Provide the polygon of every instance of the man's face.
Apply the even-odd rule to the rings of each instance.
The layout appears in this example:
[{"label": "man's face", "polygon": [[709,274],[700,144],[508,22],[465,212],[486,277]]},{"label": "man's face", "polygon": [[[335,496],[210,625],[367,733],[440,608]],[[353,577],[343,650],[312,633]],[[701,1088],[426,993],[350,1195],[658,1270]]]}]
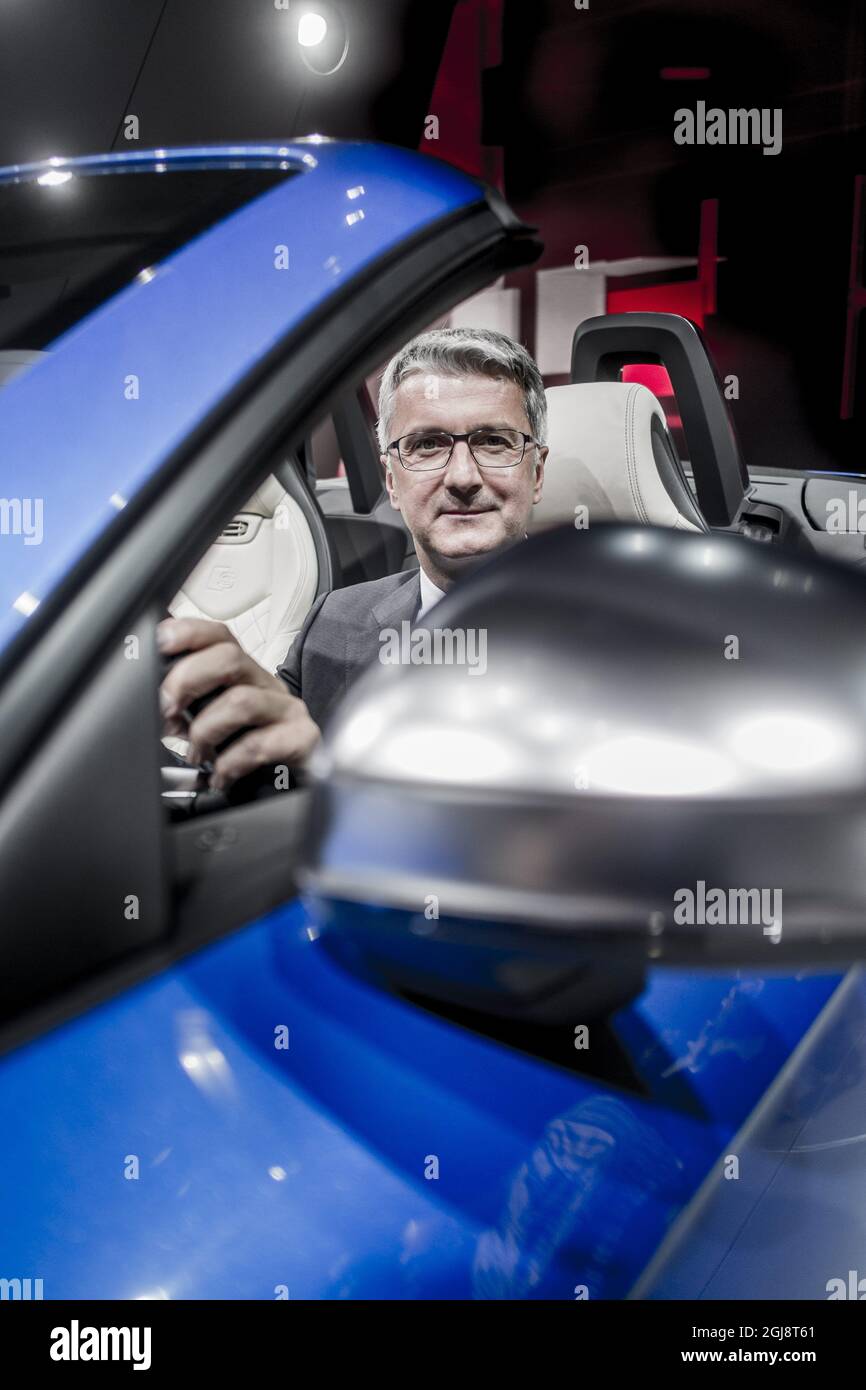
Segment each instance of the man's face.
[{"label": "man's face", "polygon": [[[420,557],[427,557],[432,578],[451,579],[476,559],[524,536],[533,505],[540,499],[546,449],[527,445],[522,462],[514,467],[479,469],[465,442],[456,443],[447,468],[418,472],[406,470],[394,452],[385,458],[387,484],[392,507],[401,511],[414,539]],[[479,375],[458,376],[417,373],[406,378],[398,388],[389,432],[391,441],[411,432],[432,429],[465,434],[482,427],[510,428],[531,434],[520,386],[507,379],[498,380]]]}]

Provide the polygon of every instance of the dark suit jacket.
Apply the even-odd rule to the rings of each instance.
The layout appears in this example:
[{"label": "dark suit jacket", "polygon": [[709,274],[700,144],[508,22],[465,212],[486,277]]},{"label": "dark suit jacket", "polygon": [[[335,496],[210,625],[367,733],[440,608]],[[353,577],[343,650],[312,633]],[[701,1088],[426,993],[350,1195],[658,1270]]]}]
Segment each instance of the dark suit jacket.
[{"label": "dark suit jacket", "polygon": [[398,629],[403,620],[413,621],[420,606],[420,578],[417,570],[398,574],[332,591],[316,600],[277,674],[285,681],[291,693],[303,699],[314,721],[321,727],[337,702],[366,666],[375,660],[380,650],[380,631],[392,627]]}]

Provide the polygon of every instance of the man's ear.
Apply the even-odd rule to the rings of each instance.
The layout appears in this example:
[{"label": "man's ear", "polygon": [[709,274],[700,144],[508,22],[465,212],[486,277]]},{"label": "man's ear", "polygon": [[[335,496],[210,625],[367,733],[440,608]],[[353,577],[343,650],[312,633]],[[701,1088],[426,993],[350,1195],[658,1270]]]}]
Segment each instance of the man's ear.
[{"label": "man's ear", "polygon": [[544,470],[549,450],[549,446],[543,446],[537,450],[536,455],[534,488],[533,489],[533,505],[537,504],[541,499],[543,487]]},{"label": "man's ear", "polygon": [[390,459],[387,454],[381,454],[380,458],[385,470],[385,483],[391,505],[393,509],[400,511],[401,509],[397,495],[393,472]]}]

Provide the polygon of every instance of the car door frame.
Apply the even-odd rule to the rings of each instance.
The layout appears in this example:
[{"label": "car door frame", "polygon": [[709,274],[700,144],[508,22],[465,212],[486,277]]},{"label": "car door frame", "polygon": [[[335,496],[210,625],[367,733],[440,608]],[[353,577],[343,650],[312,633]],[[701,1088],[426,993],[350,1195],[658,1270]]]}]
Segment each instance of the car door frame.
[{"label": "car door frame", "polygon": [[[26,794],[28,765],[43,742],[68,730],[85,691],[136,624],[141,625],[140,640],[146,648],[163,608],[210,541],[274,465],[275,453],[295,450],[313,425],[392,350],[452,306],[507,271],[534,261],[541,247],[495,193],[479,190],[479,201],[439,218],[368,266],[286,335],[176,450],[120,514],[109,535],[93,546],[68,583],[48,598],[39,623],[39,641],[14,643],[10,656],[18,658],[0,689],[0,814]],[[32,1006],[22,1015],[10,1016],[0,1031],[0,1048],[9,1047],[126,986],[264,910],[260,899],[249,914],[237,903],[238,920],[209,924],[193,920],[177,931],[171,904],[173,869],[159,800],[143,790],[138,805],[129,807],[128,835],[149,837],[152,855],[162,856],[162,880],[154,892],[165,904],[151,938],[107,954],[95,972],[80,980],[56,977],[49,954],[41,963]],[[236,813],[257,818],[278,836],[299,813],[289,798],[275,797],[268,803]],[[159,728],[156,680],[129,719],[147,727],[145,738]],[[62,841],[45,846],[40,912],[52,909],[52,859],[67,853]],[[76,766],[85,767],[105,750],[110,773],[122,749],[101,750],[96,728],[90,749],[84,748]],[[91,806],[83,829],[95,841],[118,825],[100,825],[100,808]],[[273,871],[284,875],[280,901],[294,895],[291,865],[272,860]],[[77,913],[86,918],[97,874],[82,884]],[[0,881],[14,881],[16,868],[0,843]],[[69,919],[69,903],[62,898],[53,905],[59,922]]]}]

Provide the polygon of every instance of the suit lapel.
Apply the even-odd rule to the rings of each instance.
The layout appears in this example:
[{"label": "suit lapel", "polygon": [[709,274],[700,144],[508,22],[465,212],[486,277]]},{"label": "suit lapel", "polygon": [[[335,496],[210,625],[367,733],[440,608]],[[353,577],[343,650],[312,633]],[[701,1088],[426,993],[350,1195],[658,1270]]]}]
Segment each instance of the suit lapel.
[{"label": "suit lapel", "polygon": [[359,614],[357,626],[354,631],[347,633],[346,642],[346,657],[344,669],[344,689],[350,685],[358,672],[375,661],[381,648],[380,633],[387,628],[396,628],[399,632],[402,621],[412,621],[420,601],[420,580],[417,572],[394,588],[363,616]]},{"label": "suit lapel", "polygon": [[406,582],[399,585],[372,609],[373,624],[376,630],[375,641],[378,648],[378,631],[385,627],[398,625],[403,620],[412,620],[418,607],[420,599],[420,578],[417,570]]}]

